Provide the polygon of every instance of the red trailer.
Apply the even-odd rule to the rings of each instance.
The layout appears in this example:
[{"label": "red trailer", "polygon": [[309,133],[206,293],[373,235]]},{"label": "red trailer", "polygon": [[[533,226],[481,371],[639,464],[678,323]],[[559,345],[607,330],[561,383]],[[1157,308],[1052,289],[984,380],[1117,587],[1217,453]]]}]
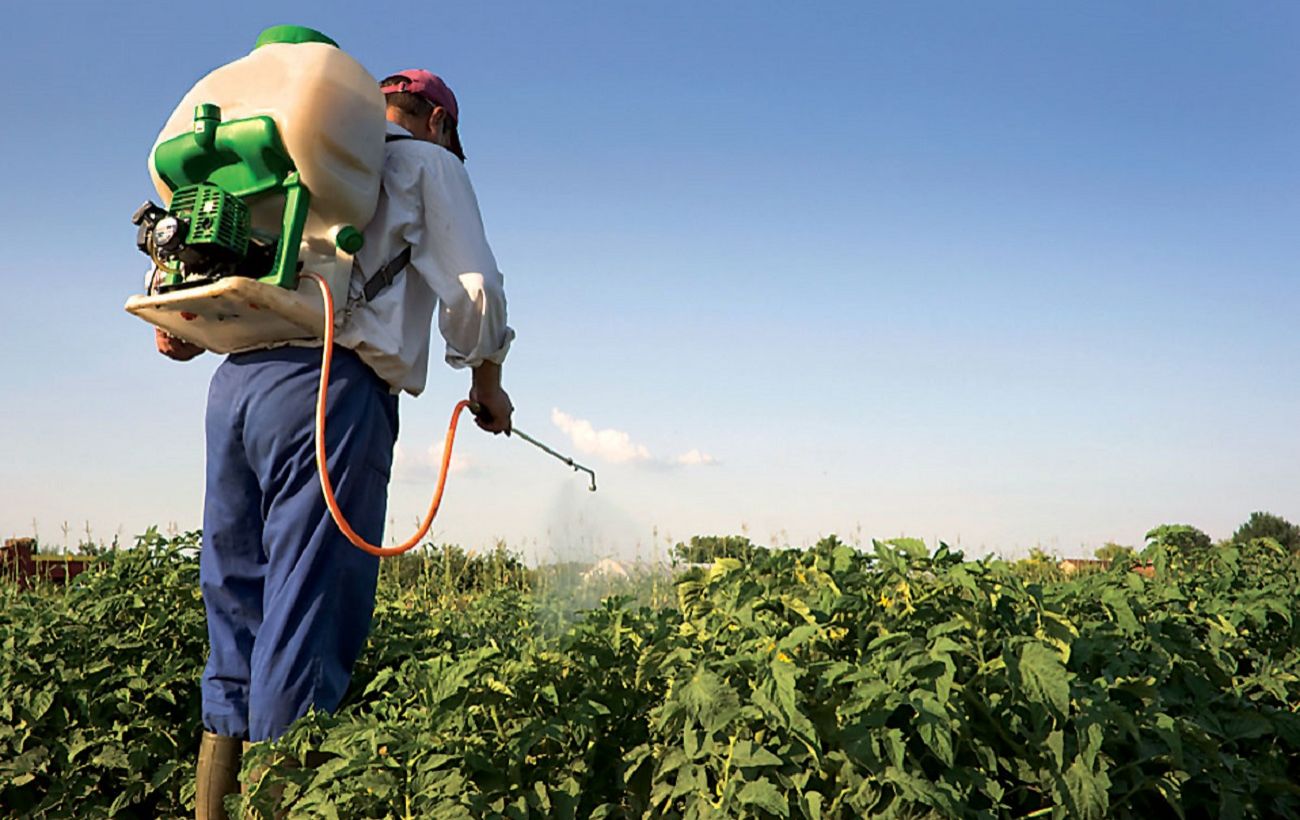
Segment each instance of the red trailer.
[{"label": "red trailer", "polygon": [[35,553],[36,541],[31,538],[6,539],[0,551],[0,577],[17,582],[20,588],[29,589],[33,584],[42,581],[65,585],[69,580],[87,569],[93,561],[93,557],[76,555],[41,555]]}]

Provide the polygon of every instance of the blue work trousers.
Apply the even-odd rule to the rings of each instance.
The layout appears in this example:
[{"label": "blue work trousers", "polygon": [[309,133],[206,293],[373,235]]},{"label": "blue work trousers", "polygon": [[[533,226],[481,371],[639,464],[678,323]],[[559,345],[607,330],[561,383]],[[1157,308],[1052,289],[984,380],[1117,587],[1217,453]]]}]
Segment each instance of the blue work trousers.
[{"label": "blue work trousers", "polygon": [[[316,466],[314,420],[320,371],[320,349],[286,347],[231,355],[214,373],[208,398],[206,486],[200,572],[211,649],[202,680],[203,726],[217,734],[259,741],[278,737],[311,707],[331,712],[339,705],[370,628],[379,560],[352,545],[339,530],[326,507]],[[382,538],[393,449],[398,430],[396,395],[352,351],[335,347],[328,395],[326,437],[328,466],[337,501],[354,529],[373,544]]]}]

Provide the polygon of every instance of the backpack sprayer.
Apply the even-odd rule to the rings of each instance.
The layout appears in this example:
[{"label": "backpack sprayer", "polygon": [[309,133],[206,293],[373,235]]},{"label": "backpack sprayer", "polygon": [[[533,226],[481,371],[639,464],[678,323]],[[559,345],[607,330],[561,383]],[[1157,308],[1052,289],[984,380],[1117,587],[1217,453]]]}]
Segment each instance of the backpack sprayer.
[{"label": "backpack sprayer", "polygon": [[[155,185],[167,208],[146,201],[131,218],[138,227],[137,247],[153,261],[144,294],[130,297],[125,310],[175,336],[221,354],[286,342],[323,340],[321,380],[316,411],[316,462],[327,506],[340,529],[358,548],[383,557],[410,550],[426,535],[441,503],[460,414],[466,409],[479,416],[481,408],[465,400],[456,404],[448,427],[434,498],[417,534],[389,549],[369,544],[352,529],[337,504],[326,467],[325,412],[335,326],[345,315],[334,306],[346,296],[354,255],[365,243],[361,231],[376,208],[384,156],[384,99],[374,78],[322,33],[298,26],[276,26],[262,33],[252,53],[208,74],[184,97],[155,142],[149,166]],[[595,473],[515,428],[512,433],[589,476],[591,492],[596,490]]]}]

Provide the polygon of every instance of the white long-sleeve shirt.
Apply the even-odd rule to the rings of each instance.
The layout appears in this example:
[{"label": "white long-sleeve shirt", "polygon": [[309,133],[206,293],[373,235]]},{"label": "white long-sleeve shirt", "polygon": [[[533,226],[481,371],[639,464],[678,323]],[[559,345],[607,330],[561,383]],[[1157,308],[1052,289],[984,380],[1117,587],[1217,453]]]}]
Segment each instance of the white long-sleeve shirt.
[{"label": "white long-sleeve shirt", "polygon": [[[462,161],[441,146],[413,139],[388,142],[377,212],[364,231],[365,246],[356,254],[349,289],[350,316],[336,335],[336,343],[352,349],[394,390],[419,395],[426,383],[433,313],[437,310],[439,328],[446,344],[445,361],[454,368],[475,367],[485,361],[503,362],[515,332],[508,327],[503,280],[485,235],[477,200]],[[371,301],[364,300],[364,283],[410,245],[411,263]],[[409,137],[408,131],[390,121],[387,133]]]}]

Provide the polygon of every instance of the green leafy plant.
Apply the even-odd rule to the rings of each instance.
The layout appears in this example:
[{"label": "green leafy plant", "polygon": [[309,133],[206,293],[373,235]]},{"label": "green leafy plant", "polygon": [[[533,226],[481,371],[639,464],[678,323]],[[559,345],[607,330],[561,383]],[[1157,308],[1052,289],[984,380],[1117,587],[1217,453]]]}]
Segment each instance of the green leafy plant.
[{"label": "green leafy plant", "polygon": [[135,549],[104,552],[93,569],[76,577],[68,587],[22,592],[13,584],[0,584],[0,801],[0,805],[17,816],[180,816],[192,810],[193,766],[199,735],[199,677],[206,655],[206,632],[193,550],[197,547],[197,532],[166,539],[152,529],[138,539]]},{"label": "green leafy plant", "polygon": [[[538,591],[547,577],[499,555],[433,549],[384,569],[371,639],[343,706],[334,714],[309,714],[276,743],[255,745],[245,761],[245,775],[266,767],[254,788],[229,800],[231,810],[257,816],[527,818],[1300,817],[1300,558],[1269,537],[1207,549],[1188,527],[1154,529],[1147,551],[1155,577],[1130,572],[1131,561],[1067,579],[1032,563],[966,559],[959,552],[914,541],[878,542],[862,552],[831,537],[804,551],[745,545],[744,559],[726,555],[678,574],[673,603],[663,604],[656,585],[607,598],[577,618],[552,616],[557,596]],[[115,551],[69,588],[24,593],[1,586],[0,805],[18,816],[181,816],[192,811],[192,775],[198,731],[198,677],[205,649],[193,534],[168,541],[151,531],[134,550]]]}]

